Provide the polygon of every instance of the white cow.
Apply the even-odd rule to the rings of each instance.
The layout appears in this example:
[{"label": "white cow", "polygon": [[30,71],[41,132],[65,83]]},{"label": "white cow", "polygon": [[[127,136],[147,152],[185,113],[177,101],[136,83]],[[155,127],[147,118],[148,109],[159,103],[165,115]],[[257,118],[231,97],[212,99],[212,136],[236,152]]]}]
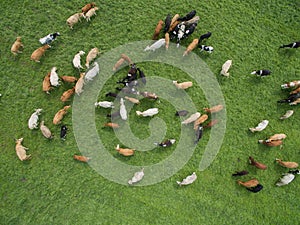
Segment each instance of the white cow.
[{"label": "white cow", "polygon": [[176,181],[179,186],[186,185],[188,185],[194,182],[197,178],[197,176],[195,172],[193,172],[192,175],[187,176],[184,180],[183,178],[183,181],[179,182],[181,181]]},{"label": "white cow", "polygon": [[140,111],[136,111],[136,113],[138,116],[142,115],[143,117],[152,116],[158,113],[158,108],[151,108],[147,110],[142,112]]},{"label": "white cow", "polygon": [[134,173],[134,175],[128,182],[128,184],[132,185],[133,184],[139,182],[144,176],[144,168],[141,169],[143,170]]},{"label": "white cow", "polygon": [[32,114],[28,121],[28,125],[29,129],[37,129],[38,127],[38,118],[39,120],[38,116],[41,114],[42,110],[43,109],[36,109],[34,113],[32,113]]}]

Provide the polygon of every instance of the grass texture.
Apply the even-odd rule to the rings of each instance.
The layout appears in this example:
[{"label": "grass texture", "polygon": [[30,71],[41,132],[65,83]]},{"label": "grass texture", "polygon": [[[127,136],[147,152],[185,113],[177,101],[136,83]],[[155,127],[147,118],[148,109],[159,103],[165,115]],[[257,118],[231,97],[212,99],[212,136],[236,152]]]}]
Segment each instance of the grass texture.
[{"label": "grass texture", "polygon": [[[286,82],[300,79],[300,51],[293,49],[277,49],[281,44],[299,41],[300,21],[300,4],[296,1],[262,0],[244,1],[238,0],[202,1],[192,2],[180,0],[173,4],[169,1],[96,1],[99,10],[89,23],[82,21],[71,30],[66,24],[66,19],[81,9],[85,2],[77,0],[71,1],[52,0],[36,1],[3,1],[1,5],[0,89],[1,124],[0,139],[1,150],[0,165],[0,224],[173,224],[298,224],[300,219],[297,213],[300,198],[298,192],[300,185],[299,177],[286,187],[275,187],[275,182],[287,170],[274,162],[275,158],[300,162],[299,147],[299,106],[294,106],[295,114],[283,122],[278,118],[292,107],[285,105],[278,105],[276,101],[288,95],[288,91],[281,90],[280,85]],[[225,137],[218,155],[209,168],[202,172],[197,171],[201,155],[210,135],[204,135],[190,160],[178,173],[161,183],[144,187],[130,187],[114,183],[102,177],[88,165],[72,160],[73,154],[80,154],[72,130],[72,112],[68,113],[62,121],[70,128],[65,142],[59,140],[60,127],[52,124],[53,115],[65,105],[58,99],[71,85],[63,84],[48,95],[42,92],[42,81],[46,73],[55,65],[58,69],[58,75],[80,75],[72,65],[73,56],[80,50],[87,52],[97,46],[103,54],[125,43],[150,39],[159,19],[164,19],[168,13],[184,15],[193,9],[197,10],[200,20],[193,35],[181,43],[186,47],[191,40],[210,30],[214,34],[206,43],[215,47],[212,55],[194,50],[207,64],[215,75],[220,85],[226,102],[227,120]],[[187,75],[178,70],[154,63],[139,64],[147,76],[153,74],[170,79],[188,79]],[[40,46],[38,39],[57,30],[61,34],[39,64],[30,61],[30,54]],[[265,186],[260,193],[254,194],[237,185],[231,175],[234,171],[246,169],[250,172],[242,181],[255,177]],[[37,107],[44,110],[40,118],[56,135],[52,141],[44,139],[39,130],[28,130],[27,120]],[[138,155],[129,160],[122,157],[116,157],[129,164],[153,163],[158,162],[172,153],[173,147],[165,150],[156,149],[142,157]],[[181,120],[173,117],[174,109],[170,103],[162,107],[163,118],[168,127],[167,135],[177,138]],[[287,133],[282,150],[258,145],[257,141],[275,133]],[[14,149],[14,139],[24,137],[24,146],[28,147],[33,159],[25,163],[18,160]],[[146,139],[149,119],[141,123],[135,116],[130,115],[132,130],[137,137]],[[105,145],[115,157],[114,147],[118,142],[111,130],[97,126]],[[199,87],[195,86],[187,91],[200,110],[204,107],[205,99]],[[9,49],[17,36],[21,36],[25,47],[23,53],[14,58]],[[199,178],[190,186],[179,188],[175,180],[181,180],[195,170]],[[116,86],[115,82],[126,74],[126,69],[122,69],[107,84],[99,99]],[[249,133],[248,128],[255,125],[263,119],[268,119],[270,123],[266,130],[255,134]],[[248,165],[248,155],[268,165],[267,171],[258,170]],[[229,78],[219,76],[221,66],[228,58],[233,60]],[[271,69],[272,75],[263,79],[250,74],[254,69]],[[97,125],[106,122],[105,116],[109,111],[96,109]],[[147,130],[142,133],[137,130]]]}]

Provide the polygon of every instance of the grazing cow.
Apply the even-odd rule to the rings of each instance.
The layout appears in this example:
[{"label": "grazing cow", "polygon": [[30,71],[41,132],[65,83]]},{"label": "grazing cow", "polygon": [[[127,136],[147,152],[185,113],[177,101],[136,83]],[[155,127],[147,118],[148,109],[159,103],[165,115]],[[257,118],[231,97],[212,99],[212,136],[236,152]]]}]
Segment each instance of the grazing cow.
[{"label": "grazing cow", "polygon": [[23,52],[19,50],[22,48],[24,48],[24,46],[21,41],[21,37],[17,37],[15,42],[13,44],[11,48],[11,53],[15,55],[19,54],[17,53],[21,53]]},{"label": "grazing cow", "polygon": [[192,174],[188,176],[180,182],[181,181],[176,181],[176,183],[180,186],[192,184],[197,178],[197,176],[195,172],[192,173]]},{"label": "grazing cow", "polygon": [[88,68],[90,64],[100,53],[98,48],[96,47],[94,48],[92,48],[88,53],[86,57],[86,62],[85,66]]},{"label": "grazing cow", "polygon": [[279,48],[299,48],[300,46],[300,41],[296,42],[295,42],[288,44],[281,45]]},{"label": "grazing cow", "polygon": [[131,185],[138,182],[142,180],[144,176],[144,168],[141,169],[143,170],[134,173],[133,177],[128,181],[128,184]]},{"label": "grazing cow", "polygon": [[275,134],[267,139],[266,142],[270,142],[274,141],[281,140],[285,139],[287,136],[286,134],[281,133],[279,134]]},{"label": "grazing cow", "polygon": [[84,14],[82,13],[76,13],[72,15],[67,19],[66,24],[67,22],[67,25],[71,28],[69,29],[73,29],[73,26],[79,22],[81,17],[84,17]]},{"label": "grazing cow", "polygon": [[243,186],[246,187],[250,188],[253,187],[257,186],[259,183],[259,181],[258,180],[254,178],[254,179],[249,180],[245,182],[243,182],[239,180],[237,180],[237,182],[238,184]]},{"label": "grazing cow", "polygon": [[267,166],[266,165],[259,162],[255,161],[253,157],[251,157],[250,155],[249,160],[250,165],[252,165],[259,169],[266,170],[267,168]]},{"label": "grazing cow", "polygon": [[99,73],[100,67],[99,69],[99,64],[97,62],[94,62],[93,66],[94,65],[92,69],[88,70],[88,72],[86,72],[85,79],[87,81],[92,81],[95,76]]},{"label": "grazing cow", "polygon": [[85,14],[91,9],[96,6],[95,2],[93,2],[91,3],[86,4],[83,8],[82,6],[82,13]]},{"label": "grazing cow", "polygon": [[293,171],[289,171],[288,173],[284,173],[283,175],[276,184],[276,186],[283,186],[288,184],[292,181],[294,180],[296,174],[300,174],[300,171],[299,170],[295,170]]},{"label": "grazing cow", "polygon": [[122,155],[126,156],[130,156],[134,155],[134,153],[135,149],[124,148],[120,148],[119,145],[120,144],[118,144],[115,149]]},{"label": "grazing cow", "polygon": [[107,92],[105,96],[107,97],[111,97],[116,98],[118,97],[118,94],[117,93],[109,92],[108,93]]},{"label": "grazing cow", "polygon": [[293,110],[287,110],[285,114],[280,117],[281,121],[282,120],[286,119],[292,116],[294,112]]},{"label": "grazing cow", "polygon": [[179,89],[186,89],[190,87],[192,87],[193,83],[189,81],[187,82],[178,83],[177,81],[173,81],[173,84]]},{"label": "grazing cow", "polygon": [[59,35],[60,37],[60,33],[59,32],[55,32],[55,33],[48,34],[48,35],[40,39],[39,38],[39,42],[43,45],[48,44],[46,45],[50,45]]},{"label": "grazing cow", "polygon": [[75,91],[75,87],[72,88],[64,92],[63,93],[60,99],[61,99],[62,102],[65,102],[69,100],[72,95],[74,95]]},{"label": "grazing cow", "polygon": [[229,77],[229,73],[228,71],[230,68],[232,64],[232,60],[227,60],[222,66],[222,68],[220,74],[224,76]]},{"label": "grazing cow", "polygon": [[51,86],[52,86],[56,87],[60,85],[59,82],[59,77],[56,71],[57,71],[57,68],[55,67],[54,66],[51,70],[50,75],[50,80]]},{"label": "grazing cow", "polygon": [[280,148],[282,148],[283,142],[282,140],[277,140],[269,142],[267,142],[264,140],[258,140],[258,143],[264,144],[264,145],[272,147],[280,146]]},{"label": "grazing cow", "polygon": [[38,116],[41,114],[42,110],[43,109],[36,109],[34,113],[33,112],[28,121],[28,125],[29,129],[37,129],[38,127],[38,118],[39,120]]},{"label": "grazing cow", "polygon": [[279,164],[284,167],[289,168],[297,168],[299,166],[298,163],[294,162],[289,162],[283,161],[280,159],[276,158],[275,161],[279,163],[277,164]]},{"label": "grazing cow", "polygon": [[223,110],[224,106],[223,108],[223,105],[216,105],[210,108],[203,108],[203,110],[207,113],[215,113],[220,111]]},{"label": "grazing cow", "polygon": [[120,111],[116,111],[116,112],[109,114],[105,115],[108,117],[112,119],[113,119],[117,118],[121,116],[120,113]]},{"label": "grazing cow", "polygon": [[203,127],[201,124],[199,125],[198,126],[193,129],[195,129],[195,133],[196,139],[194,142],[194,144],[197,144],[199,142],[203,135]]},{"label": "grazing cow", "polygon": [[170,14],[168,14],[165,19],[164,25],[165,24],[163,31],[165,33],[169,31],[171,25],[172,19]]},{"label": "grazing cow", "polygon": [[206,114],[202,114],[204,115],[201,115],[198,119],[194,121],[194,130],[197,130],[199,125],[203,124],[208,118],[208,115]]},{"label": "grazing cow", "polygon": [[148,109],[142,112],[140,111],[136,111],[136,114],[139,116],[147,117],[148,115],[149,117],[157,114],[158,114],[158,108],[151,108],[149,109]]},{"label": "grazing cow", "polygon": [[77,155],[75,154],[74,153],[73,158],[78,161],[87,163],[90,159],[89,157]]},{"label": "grazing cow", "polygon": [[176,141],[175,139],[170,139],[166,140],[160,143],[155,142],[154,145],[162,147],[168,147],[174,144]]},{"label": "grazing cow", "polygon": [[120,115],[122,120],[127,120],[127,111],[124,103],[124,99],[122,97],[120,100]]},{"label": "grazing cow", "polygon": [[146,51],[154,51],[160,48],[165,45],[166,40],[164,39],[166,38],[162,38],[158,40],[151,45],[149,47],[149,45],[143,50]]},{"label": "grazing cow", "polygon": [[193,114],[191,116],[185,120],[181,122],[181,124],[185,124],[186,125],[193,122],[198,119],[201,115],[201,113],[197,112]]},{"label": "grazing cow", "polygon": [[74,57],[72,61],[74,67],[80,70],[80,69],[84,69],[83,68],[81,65],[81,56],[85,54],[85,52],[81,50],[81,51],[78,52]]},{"label": "grazing cow", "polygon": [[52,139],[53,137],[53,136],[50,130],[47,126],[44,125],[44,121],[41,121],[40,125],[40,129],[44,137],[48,139]]},{"label": "grazing cow", "polygon": [[191,51],[197,47],[198,43],[198,39],[194,39],[188,46],[183,54],[183,56],[184,56],[188,55]]},{"label": "grazing cow", "polygon": [[190,111],[184,110],[178,110],[180,111],[176,111],[175,116],[186,116],[189,112]]},{"label": "grazing cow", "polygon": [[159,20],[157,24],[153,35],[152,40],[157,40],[161,31],[163,27],[164,23],[162,20]]},{"label": "grazing cow", "polygon": [[176,20],[181,21],[187,21],[193,18],[196,14],[196,10],[193,10],[187,14],[183,17],[180,17]]},{"label": "grazing cow", "polygon": [[300,98],[300,93],[295,93],[297,94],[290,94],[288,98],[277,101],[277,103],[290,103],[290,104],[296,101]]},{"label": "grazing cow", "polygon": [[43,82],[43,86],[42,84],[43,90],[43,91],[47,93],[47,94],[51,94],[48,92],[50,91],[52,87],[51,86],[50,79],[50,75],[51,73],[50,72],[44,77]]},{"label": "grazing cow", "polygon": [[159,99],[157,95],[155,93],[147,92],[137,92],[137,94],[141,95],[145,98],[151,99],[155,99],[155,100]]},{"label": "grazing cow", "polygon": [[60,137],[64,142],[67,135],[67,131],[68,129],[66,125],[62,125],[61,128],[60,133]]},{"label": "grazing cow", "polygon": [[31,158],[31,155],[27,155],[26,152],[29,149],[27,148],[22,145],[23,138],[19,138],[21,139],[16,139],[16,145],[15,147],[16,153],[18,157],[21,161],[27,160]]},{"label": "grazing cow", "polygon": [[86,20],[87,22],[91,20],[90,18],[94,15],[96,15],[96,11],[100,9],[97,7],[93,7],[95,8],[91,8],[85,15]]},{"label": "grazing cow", "polygon": [[207,39],[213,34],[211,32],[208,32],[204,34],[199,37],[198,42],[200,46],[201,42],[205,39]]},{"label": "grazing cow", "polygon": [[43,45],[43,46],[35,50],[32,54],[30,59],[36,62],[40,62],[41,57],[44,55],[46,50],[52,47],[49,45]]},{"label": "grazing cow", "polygon": [[250,128],[248,129],[252,132],[261,131],[265,129],[269,123],[269,121],[267,120],[263,120],[254,128]]},{"label": "grazing cow", "polygon": [[101,102],[96,102],[95,105],[95,107],[99,106],[105,108],[114,108],[114,103],[113,102],[105,101],[99,101]]},{"label": "grazing cow", "polygon": [[118,128],[120,127],[119,124],[110,122],[109,123],[105,123],[104,126],[105,127]]},{"label": "grazing cow", "polygon": [[138,99],[126,96],[124,98],[129,101],[135,104],[140,104],[140,101]]},{"label": "grazing cow", "polygon": [[295,81],[289,82],[281,85],[282,90],[283,89],[286,89],[292,87],[299,87],[300,85],[300,80],[297,81],[296,79]]},{"label": "grazing cow", "polygon": [[75,92],[78,96],[83,92],[83,88],[85,81],[84,83],[84,79],[85,73],[81,73],[80,76],[80,77],[76,83],[75,86]]},{"label": "grazing cow", "polygon": [[201,48],[200,49],[200,52],[205,51],[209,53],[212,53],[214,49],[212,46],[201,45],[197,47]]},{"label": "grazing cow", "polygon": [[243,176],[249,174],[249,172],[245,170],[241,171],[236,171],[236,172],[231,175],[233,176]]},{"label": "grazing cow", "polygon": [[116,65],[114,65],[112,70],[115,72],[116,71],[123,65],[126,60],[125,59],[121,57],[115,64]]},{"label": "grazing cow", "polygon": [[263,185],[259,184],[258,185],[254,187],[252,187],[248,188],[250,187],[245,188],[249,191],[250,191],[254,193],[256,193],[262,190],[263,189]]},{"label": "grazing cow", "polygon": [[269,70],[253,70],[255,71],[251,72],[251,74],[256,74],[257,76],[261,76],[262,77],[267,76],[271,74],[271,71]]},{"label": "grazing cow", "polygon": [[75,83],[78,79],[76,77],[72,76],[62,76],[60,77],[62,81],[70,83]]},{"label": "grazing cow", "polygon": [[215,120],[211,120],[208,124],[203,127],[205,129],[210,128],[219,122],[218,121],[217,119],[213,119]]},{"label": "grazing cow", "polygon": [[72,106],[68,105],[70,106],[64,106],[64,108],[59,110],[55,115],[53,119],[53,124],[57,125],[57,124],[61,123],[61,121],[66,113],[67,113],[67,110]]}]

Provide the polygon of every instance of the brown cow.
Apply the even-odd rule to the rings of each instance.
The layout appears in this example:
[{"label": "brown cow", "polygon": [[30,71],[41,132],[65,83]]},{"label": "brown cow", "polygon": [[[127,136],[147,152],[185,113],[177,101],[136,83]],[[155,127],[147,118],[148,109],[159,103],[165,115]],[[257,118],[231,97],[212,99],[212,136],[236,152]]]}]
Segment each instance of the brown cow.
[{"label": "brown cow", "polygon": [[41,47],[35,50],[32,54],[30,59],[36,62],[40,62],[41,57],[44,55],[46,50],[50,48],[51,48],[51,46],[46,44],[47,45],[44,45]]}]

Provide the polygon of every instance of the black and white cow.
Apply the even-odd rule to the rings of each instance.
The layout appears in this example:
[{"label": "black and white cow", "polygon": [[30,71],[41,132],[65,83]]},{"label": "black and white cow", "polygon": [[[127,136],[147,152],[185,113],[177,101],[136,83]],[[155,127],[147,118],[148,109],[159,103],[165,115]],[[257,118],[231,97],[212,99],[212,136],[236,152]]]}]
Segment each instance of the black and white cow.
[{"label": "black and white cow", "polygon": [[43,45],[48,44],[48,45],[52,43],[57,37],[58,36],[60,36],[60,33],[59,32],[55,32],[55,33],[48,34],[48,35],[44,37],[39,39],[39,42]]}]

